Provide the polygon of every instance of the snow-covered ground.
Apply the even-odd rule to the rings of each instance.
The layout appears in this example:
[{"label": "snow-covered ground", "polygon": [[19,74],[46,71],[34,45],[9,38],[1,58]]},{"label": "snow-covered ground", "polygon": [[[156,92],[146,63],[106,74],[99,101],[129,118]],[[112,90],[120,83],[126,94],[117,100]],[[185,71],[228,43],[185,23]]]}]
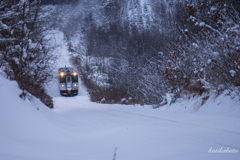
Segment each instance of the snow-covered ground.
[{"label": "snow-covered ground", "polygon": [[[91,103],[84,87],[80,86],[81,91],[78,96],[72,97],[61,97],[58,92],[56,79],[48,86],[49,92],[54,98],[54,109],[49,109],[36,99],[30,102],[19,98],[20,91],[16,82],[7,80],[0,76],[0,159],[3,160],[111,160],[153,160],[168,159],[172,160],[179,159],[190,160],[195,159],[234,160],[238,160],[240,156],[240,103],[237,97],[233,97],[222,95],[216,98],[210,97],[202,107],[200,107],[201,99],[200,97],[193,99],[182,99],[170,106],[166,106],[158,109],[152,109],[148,106],[130,105],[115,105]],[[63,41],[63,35],[58,33],[57,43],[62,43],[58,52],[60,56],[58,63],[59,67],[63,65],[71,65],[68,61],[67,52],[67,48]],[[229,152],[227,153],[211,153],[213,152]]]}]

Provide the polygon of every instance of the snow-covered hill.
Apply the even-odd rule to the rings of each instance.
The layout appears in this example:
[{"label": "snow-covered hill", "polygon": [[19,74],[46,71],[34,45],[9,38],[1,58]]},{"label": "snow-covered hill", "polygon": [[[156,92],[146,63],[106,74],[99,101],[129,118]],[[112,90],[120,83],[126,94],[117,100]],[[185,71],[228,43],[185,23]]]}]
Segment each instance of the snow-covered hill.
[{"label": "snow-covered hill", "polygon": [[[60,97],[54,81],[48,90],[52,93],[55,108],[51,110],[46,107],[37,99],[31,101],[19,99],[19,95],[21,92],[16,82],[5,79],[0,76],[0,159],[3,160],[72,160],[109,160],[113,159],[122,160],[151,160],[168,159],[172,160],[179,159],[189,160],[196,159],[205,159],[226,160],[224,159],[238,160],[240,156],[240,103],[238,97],[233,97],[222,95],[216,98],[210,97],[201,108],[201,97],[193,99],[182,99],[173,104],[157,109],[151,109],[151,106],[106,104],[91,103],[83,87],[79,87],[82,91],[78,96],[72,97]],[[56,34],[60,37],[57,38],[58,43],[62,43],[62,49],[56,52],[60,54],[58,65],[71,65],[68,61],[66,45],[64,45],[61,34]],[[226,153],[212,153],[214,152],[228,152]]]},{"label": "snow-covered hill", "polygon": [[[35,99],[31,102],[19,98],[20,91],[17,86],[16,82],[12,82],[0,77],[0,86],[1,90],[0,97],[0,159],[5,160],[30,160],[37,159],[61,160],[69,159],[73,160],[84,159],[89,160],[112,159],[117,146],[116,159],[122,159],[126,160],[139,159],[144,160],[149,159],[153,160],[166,159],[238,159],[240,153],[208,153],[210,149],[217,150],[240,150],[240,131],[239,102],[232,103],[235,101],[230,99],[225,103],[226,97],[221,97],[216,101],[224,103],[225,109],[221,111],[224,107],[222,106],[218,109],[213,109],[218,106],[206,105],[195,113],[184,113],[183,106],[187,101],[162,109],[153,110],[146,106],[134,106],[116,105],[98,104],[90,102],[88,96],[84,95],[80,95],[75,97],[54,97],[55,109],[51,110],[46,107],[39,101]],[[220,117],[218,112],[224,112]],[[193,104],[194,100],[188,102]]]}]

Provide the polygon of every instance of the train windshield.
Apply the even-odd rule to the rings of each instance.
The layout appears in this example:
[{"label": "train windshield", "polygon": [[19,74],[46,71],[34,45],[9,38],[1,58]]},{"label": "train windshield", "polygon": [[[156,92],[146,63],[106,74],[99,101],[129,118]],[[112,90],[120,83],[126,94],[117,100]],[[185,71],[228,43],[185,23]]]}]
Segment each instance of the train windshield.
[{"label": "train windshield", "polygon": [[71,83],[71,77],[69,75],[67,78],[67,83]]}]

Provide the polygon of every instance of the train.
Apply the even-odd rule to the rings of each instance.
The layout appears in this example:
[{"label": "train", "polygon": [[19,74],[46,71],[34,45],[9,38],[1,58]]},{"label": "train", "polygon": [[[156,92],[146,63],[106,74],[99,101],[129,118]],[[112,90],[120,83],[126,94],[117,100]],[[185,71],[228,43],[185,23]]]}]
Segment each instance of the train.
[{"label": "train", "polygon": [[71,67],[65,67],[67,66],[58,69],[59,76],[58,74],[59,86],[60,95],[63,96],[74,96],[78,95],[79,86],[78,79],[78,72]]}]

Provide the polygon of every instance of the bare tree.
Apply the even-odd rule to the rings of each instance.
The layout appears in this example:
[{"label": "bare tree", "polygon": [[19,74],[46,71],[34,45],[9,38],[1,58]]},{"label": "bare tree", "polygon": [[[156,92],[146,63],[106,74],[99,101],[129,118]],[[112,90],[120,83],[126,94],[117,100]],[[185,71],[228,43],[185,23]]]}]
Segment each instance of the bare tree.
[{"label": "bare tree", "polygon": [[0,28],[1,39],[0,52],[0,57],[2,70],[4,71],[6,76],[18,82],[19,86],[23,91],[20,97],[25,97],[26,91],[39,98],[47,105],[51,106],[51,98],[45,92],[44,87],[45,83],[49,81],[52,77],[52,73],[55,56],[51,54],[53,49],[50,45],[49,40],[47,36],[50,28],[49,28],[46,15],[48,17],[50,13],[46,10],[40,5],[40,1],[35,0],[30,2],[26,0],[10,0],[3,0],[1,2],[1,6]]},{"label": "bare tree", "polygon": [[231,90],[235,87],[239,87],[240,83],[239,48],[240,40],[239,29],[239,22],[240,20],[238,14],[229,1],[211,2],[205,1],[197,6],[191,5],[187,5],[188,17],[188,22],[185,28],[179,28],[183,36],[179,43],[172,44],[173,48],[169,52],[169,57],[168,62],[165,68],[165,77],[173,89],[179,88],[199,93],[202,93],[209,90],[214,90],[221,91],[225,89]]}]

